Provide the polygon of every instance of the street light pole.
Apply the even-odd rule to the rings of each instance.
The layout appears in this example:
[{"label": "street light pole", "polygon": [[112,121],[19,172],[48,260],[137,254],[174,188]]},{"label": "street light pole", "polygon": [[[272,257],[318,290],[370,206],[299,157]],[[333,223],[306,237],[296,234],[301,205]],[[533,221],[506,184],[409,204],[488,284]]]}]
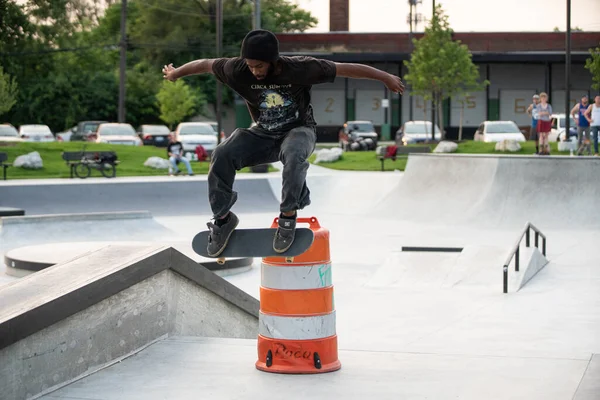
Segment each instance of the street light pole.
[{"label": "street light pole", "polygon": [[[436,106],[435,91],[434,93],[433,91],[432,96],[433,94],[431,104],[432,108],[431,112],[432,128],[432,139],[435,140],[435,136],[436,116]],[[432,21],[435,16],[436,2],[437,1],[433,0]]]},{"label": "street light pole", "polygon": [[254,15],[253,28],[254,30],[261,29],[261,0],[254,0]]},{"label": "street light pole", "polygon": [[[409,0],[409,5],[410,9],[409,14],[409,50],[410,52],[409,57],[413,56],[412,55],[413,49],[413,7],[417,1],[414,0]],[[411,94],[409,100],[409,120],[413,121],[413,99]],[[406,88],[410,91],[410,87]]]},{"label": "street light pole", "polygon": [[[222,0],[217,0],[216,5],[216,23],[217,57],[218,58],[222,57],[222,30],[223,26],[222,19],[223,19]],[[218,143],[221,143],[222,121],[222,86],[221,82],[217,80],[216,95],[216,101],[217,125],[218,131],[217,133]]]},{"label": "street light pole", "polygon": [[125,108],[126,86],[126,55],[127,45],[126,26],[126,22],[127,0],[122,0],[121,5],[121,14],[120,29],[121,39],[119,44],[120,48],[120,69],[119,92],[118,115],[118,123],[125,123]]},{"label": "street light pole", "polygon": [[567,18],[566,41],[566,49],[565,72],[565,87],[566,91],[565,102],[566,100],[565,109],[565,140],[568,141],[569,139],[570,123],[570,81],[571,59],[571,0],[567,0]]}]

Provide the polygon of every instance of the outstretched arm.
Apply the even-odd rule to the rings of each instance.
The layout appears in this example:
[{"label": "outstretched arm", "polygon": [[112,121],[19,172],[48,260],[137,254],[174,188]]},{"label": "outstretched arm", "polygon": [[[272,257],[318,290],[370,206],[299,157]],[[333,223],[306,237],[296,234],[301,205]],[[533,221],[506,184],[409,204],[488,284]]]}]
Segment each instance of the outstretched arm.
[{"label": "outstretched arm", "polygon": [[388,89],[393,92],[402,94],[404,91],[404,85],[399,77],[393,75],[386,72],[364,64],[346,63],[336,63],[336,76],[341,77],[378,80],[385,84]]},{"label": "outstretched arm", "polygon": [[590,104],[584,113],[584,117],[591,123],[592,122],[591,115],[592,107],[594,107]]},{"label": "outstretched arm", "polygon": [[165,65],[162,70],[164,78],[170,81],[175,81],[180,78],[187,76],[192,75],[207,73],[212,73],[212,66],[215,59],[200,59],[193,61],[189,62],[178,68],[174,68],[172,64]]}]

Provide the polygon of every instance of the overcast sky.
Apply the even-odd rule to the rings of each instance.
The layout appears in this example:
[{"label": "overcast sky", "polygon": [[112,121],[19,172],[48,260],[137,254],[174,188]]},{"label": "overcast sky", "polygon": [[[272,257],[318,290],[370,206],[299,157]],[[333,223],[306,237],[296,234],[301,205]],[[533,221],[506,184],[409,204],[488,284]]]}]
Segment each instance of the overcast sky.
[{"label": "overcast sky", "polygon": [[[449,16],[451,27],[456,31],[550,31],[557,26],[562,30],[566,29],[566,0],[437,0],[436,4],[441,4]],[[350,32],[408,32],[409,28],[406,19],[409,11],[408,0],[349,0],[350,8]],[[600,31],[600,0],[572,0],[571,17],[571,27],[579,26],[585,31]],[[290,0],[297,3],[303,8],[312,12],[319,20],[319,25],[308,32],[325,32],[329,30],[329,0]],[[427,17],[431,16],[433,0],[425,0],[417,6],[417,11]],[[419,30],[423,29],[422,23]]]}]

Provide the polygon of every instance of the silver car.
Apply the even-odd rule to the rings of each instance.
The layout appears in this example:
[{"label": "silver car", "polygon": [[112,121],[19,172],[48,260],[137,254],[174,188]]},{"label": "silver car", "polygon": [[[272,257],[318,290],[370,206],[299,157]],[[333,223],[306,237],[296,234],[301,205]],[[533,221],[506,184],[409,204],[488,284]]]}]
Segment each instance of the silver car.
[{"label": "silver car", "polygon": [[198,145],[200,145],[205,149],[207,153],[211,153],[216,148],[218,140],[218,134],[213,128],[210,123],[202,122],[182,122],[177,127],[175,131],[175,136],[177,141],[181,142],[185,153],[190,153],[195,154],[195,150]]},{"label": "silver car", "polygon": [[51,130],[47,125],[37,124],[28,124],[26,125],[21,125],[19,128],[19,135],[22,140],[29,142],[54,142],[55,138]]}]

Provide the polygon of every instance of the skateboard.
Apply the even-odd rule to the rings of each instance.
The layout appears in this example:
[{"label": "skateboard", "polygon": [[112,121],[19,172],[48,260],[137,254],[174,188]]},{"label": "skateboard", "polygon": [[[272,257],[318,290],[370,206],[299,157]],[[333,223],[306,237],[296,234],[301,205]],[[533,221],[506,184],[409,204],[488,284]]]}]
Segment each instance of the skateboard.
[{"label": "skateboard", "polygon": [[262,228],[260,229],[237,229],[233,231],[223,252],[216,257],[209,256],[207,252],[207,247],[209,231],[202,231],[195,236],[192,241],[192,247],[195,252],[200,255],[209,258],[216,258],[218,264],[223,265],[227,257],[285,257],[286,262],[293,262],[293,257],[301,254],[307,251],[313,243],[314,239],[314,234],[312,230],[307,228],[296,228],[294,241],[291,246],[286,252],[280,253],[275,252],[273,248],[273,239],[277,228]]}]

